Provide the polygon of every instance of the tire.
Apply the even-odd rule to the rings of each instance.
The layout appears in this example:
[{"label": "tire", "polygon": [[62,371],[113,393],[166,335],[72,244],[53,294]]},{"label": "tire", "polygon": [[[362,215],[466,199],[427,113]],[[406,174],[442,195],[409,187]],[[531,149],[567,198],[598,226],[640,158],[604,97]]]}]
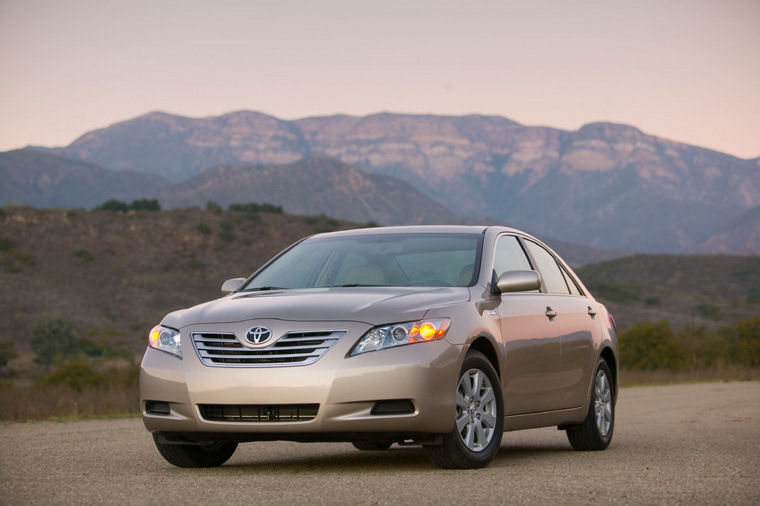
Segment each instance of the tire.
[{"label": "tire", "polygon": [[567,437],[573,449],[580,451],[595,451],[604,450],[609,444],[613,436],[615,407],[614,402],[615,396],[614,385],[611,380],[612,374],[606,361],[600,360],[597,366],[591,388],[591,395],[588,412],[585,420],[580,424],[566,428]]},{"label": "tire", "polygon": [[153,432],[153,438],[156,446],[159,452],[166,461],[178,467],[187,468],[217,467],[226,462],[234,453],[238,445],[236,442],[217,442],[202,445],[168,444],[159,442],[157,434]]},{"label": "tire", "polygon": [[363,440],[359,441],[353,441],[352,444],[356,449],[363,451],[381,451],[388,450],[393,443],[392,441],[372,441]]},{"label": "tire", "polygon": [[[431,462],[443,468],[458,469],[472,469],[485,467],[494,459],[499,450],[503,433],[503,421],[504,413],[502,392],[499,378],[493,366],[484,355],[471,349],[466,356],[460,373],[456,391],[457,403],[454,427],[451,432],[443,436],[443,440],[441,445],[423,447],[424,452]],[[481,388],[474,390],[473,386],[477,386],[479,382]]]}]

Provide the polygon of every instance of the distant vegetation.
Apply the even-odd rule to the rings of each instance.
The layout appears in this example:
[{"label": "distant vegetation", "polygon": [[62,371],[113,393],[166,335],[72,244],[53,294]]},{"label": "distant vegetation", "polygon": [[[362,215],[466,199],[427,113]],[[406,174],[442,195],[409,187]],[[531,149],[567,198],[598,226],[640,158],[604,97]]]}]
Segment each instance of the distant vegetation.
[{"label": "distant vegetation", "polygon": [[284,209],[280,206],[276,206],[268,203],[258,203],[253,202],[249,203],[233,203],[228,206],[229,210],[234,212],[253,213],[261,212],[276,213],[282,214]]},{"label": "distant vegetation", "polygon": [[718,255],[709,256],[687,255],[637,255],[584,266],[577,271],[583,282],[596,297],[606,304],[622,327],[628,327],[639,321],[668,320],[674,328],[705,326],[715,328],[738,320],[748,315],[760,314],[760,256],[740,256]]},{"label": "distant vegetation", "polygon": [[111,199],[96,207],[94,210],[99,211],[116,211],[125,212],[130,210],[159,211],[161,208],[159,202],[155,199],[141,199],[135,200],[130,204],[115,199]]},{"label": "distant vegetation", "polygon": [[674,331],[667,321],[637,323],[623,332],[619,337],[621,368],[629,370],[646,370],[665,369],[673,371],[710,368],[720,365],[740,366],[753,368],[760,367],[760,317],[749,317],[732,325],[722,326],[715,330],[711,330],[704,327],[685,327]]}]

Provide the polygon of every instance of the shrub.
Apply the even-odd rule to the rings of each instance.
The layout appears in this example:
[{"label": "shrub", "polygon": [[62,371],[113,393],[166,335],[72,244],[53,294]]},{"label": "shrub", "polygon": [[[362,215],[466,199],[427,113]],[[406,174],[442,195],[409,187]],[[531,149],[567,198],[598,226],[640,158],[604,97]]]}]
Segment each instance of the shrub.
[{"label": "shrub", "polygon": [[732,363],[755,367],[760,366],[760,317],[750,317],[742,320],[731,326],[721,328],[718,334],[726,343],[724,355],[727,360]]},{"label": "shrub", "polygon": [[0,367],[5,367],[9,361],[14,359],[18,357],[18,353],[13,342],[6,340],[2,340],[0,343]]},{"label": "shrub", "polygon": [[200,223],[196,226],[196,230],[200,233],[204,235],[209,235],[211,232],[211,227],[206,223]]},{"label": "shrub", "polygon": [[38,362],[48,365],[52,363],[58,358],[69,356],[77,351],[76,346],[76,337],[72,325],[61,317],[55,316],[43,316],[35,321],[32,327],[30,341],[32,349],[37,356]]},{"label": "shrub", "polygon": [[206,204],[206,210],[213,212],[215,214],[220,214],[223,210],[222,206],[221,206],[217,203],[213,201],[208,201]]},{"label": "shrub", "polygon": [[186,267],[190,270],[202,270],[206,268],[205,264],[198,260],[193,256],[188,261]]},{"label": "shrub", "polygon": [[28,251],[21,249],[7,249],[0,260],[0,264],[5,272],[10,273],[18,273],[22,271],[24,267],[34,265],[36,261],[34,254]]},{"label": "shrub", "polygon": [[157,211],[161,209],[159,202],[155,199],[138,199],[133,201],[130,207],[134,210]]},{"label": "shrub", "polygon": [[220,228],[221,230],[219,234],[220,238],[225,242],[230,242],[235,240],[236,236],[234,233],[234,222],[230,220],[225,220],[220,223]]},{"label": "shrub", "polygon": [[94,255],[87,250],[83,249],[79,249],[74,252],[74,256],[75,256],[88,263],[94,261],[95,258]]},{"label": "shrub", "polygon": [[697,306],[698,312],[703,316],[710,319],[715,320],[722,320],[722,313],[720,307],[714,304],[710,303],[702,303]]},{"label": "shrub", "polygon": [[14,246],[14,242],[9,239],[4,238],[0,238],[0,251],[4,251],[12,249]]},{"label": "shrub", "polygon": [[233,203],[229,205],[229,211],[251,213],[261,212],[276,213],[280,214],[284,212],[282,206],[277,206],[267,203],[258,203],[252,202],[250,203]]},{"label": "shrub", "polygon": [[0,221],[4,221],[6,218],[6,212],[4,208],[0,208]]},{"label": "shrub", "polygon": [[127,203],[115,199],[111,199],[96,207],[94,211],[111,211],[124,212],[129,211],[130,207]]},{"label": "shrub", "polygon": [[621,367],[634,370],[642,370],[665,369],[676,370],[684,365],[684,351],[677,341],[667,320],[657,322],[644,322],[634,325],[621,334],[618,339],[620,352]]},{"label": "shrub", "polygon": [[80,391],[86,387],[95,387],[93,388],[106,387],[108,384],[108,377],[94,369],[90,363],[83,361],[76,361],[62,365],[50,373],[42,380],[42,384],[46,386],[53,386],[64,385],[75,390]]}]

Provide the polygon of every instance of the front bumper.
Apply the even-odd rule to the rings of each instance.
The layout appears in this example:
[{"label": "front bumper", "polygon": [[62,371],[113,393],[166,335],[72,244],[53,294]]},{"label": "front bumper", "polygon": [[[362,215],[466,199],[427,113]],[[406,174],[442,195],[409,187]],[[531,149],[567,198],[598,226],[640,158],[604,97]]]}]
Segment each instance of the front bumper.
[{"label": "front bumper", "polygon": [[[173,433],[228,433],[281,435],[331,433],[447,433],[452,429],[455,416],[455,389],[462,358],[462,348],[444,340],[409,345],[348,357],[348,351],[371,326],[355,322],[330,322],[328,326],[347,330],[346,334],[323,356],[313,364],[304,366],[228,367],[210,367],[201,362],[190,338],[191,332],[233,332],[239,337],[253,322],[235,324],[191,326],[181,329],[183,359],[151,348],[146,349],[140,372],[140,393],[144,424],[149,431]],[[243,422],[233,421],[213,421],[204,419],[199,408],[203,404],[258,405],[319,404],[316,418],[306,421]],[[371,414],[376,401],[410,399],[415,410],[408,414]],[[167,402],[170,408],[169,414],[146,413],[146,401]],[[297,322],[298,331],[325,329],[325,322]],[[270,320],[262,322],[274,328],[290,322],[274,322]]]}]

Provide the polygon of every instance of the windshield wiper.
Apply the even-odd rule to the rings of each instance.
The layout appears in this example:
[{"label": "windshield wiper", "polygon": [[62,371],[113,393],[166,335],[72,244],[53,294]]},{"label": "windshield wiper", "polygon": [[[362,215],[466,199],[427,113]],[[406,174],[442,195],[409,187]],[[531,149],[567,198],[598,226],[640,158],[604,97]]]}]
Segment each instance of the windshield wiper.
[{"label": "windshield wiper", "polygon": [[283,287],[271,286],[263,286],[261,287],[247,288],[241,291],[249,292],[247,291],[263,291],[274,290],[287,289]]},{"label": "windshield wiper", "polygon": [[347,283],[349,284],[332,285],[328,286],[328,288],[339,287],[368,287],[387,286],[385,285],[369,284],[351,283]]}]

